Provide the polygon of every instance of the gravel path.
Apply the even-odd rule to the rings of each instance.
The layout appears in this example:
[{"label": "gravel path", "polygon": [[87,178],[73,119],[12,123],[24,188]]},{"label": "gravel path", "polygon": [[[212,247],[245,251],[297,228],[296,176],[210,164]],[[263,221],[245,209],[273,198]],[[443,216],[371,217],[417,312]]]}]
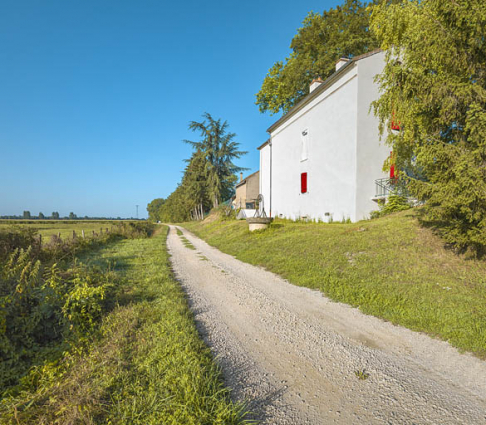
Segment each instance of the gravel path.
[{"label": "gravel path", "polygon": [[[167,240],[174,270],[189,297],[199,330],[222,367],[226,383],[232,389],[235,400],[247,402],[253,418],[267,424],[486,424],[486,363],[468,354],[461,354],[448,344],[363,314],[357,309],[328,300],[319,292],[295,286],[269,272],[242,262],[211,247],[181,227],[185,236],[197,249],[192,250],[184,246],[172,225]],[[368,377],[360,380],[357,375],[364,370]]]}]

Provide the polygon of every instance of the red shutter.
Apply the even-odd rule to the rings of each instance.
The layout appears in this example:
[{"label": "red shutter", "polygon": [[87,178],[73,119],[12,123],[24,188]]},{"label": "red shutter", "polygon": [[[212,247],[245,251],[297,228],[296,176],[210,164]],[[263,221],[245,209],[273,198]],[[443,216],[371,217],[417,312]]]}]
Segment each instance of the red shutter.
[{"label": "red shutter", "polygon": [[301,193],[306,193],[307,191],[307,173],[301,173]]},{"label": "red shutter", "polygon": [[400,131],[400,122],[398,122],[396,121],[395,112],[393,112],[392,115],[391,126],[391,130]]},{"label": "red shutter", "polygon": [[395,165],[395,160],[394,155],[392,150],[390,153],[390,179],[394,179],[397,178],[398,173],[396,172]]}]

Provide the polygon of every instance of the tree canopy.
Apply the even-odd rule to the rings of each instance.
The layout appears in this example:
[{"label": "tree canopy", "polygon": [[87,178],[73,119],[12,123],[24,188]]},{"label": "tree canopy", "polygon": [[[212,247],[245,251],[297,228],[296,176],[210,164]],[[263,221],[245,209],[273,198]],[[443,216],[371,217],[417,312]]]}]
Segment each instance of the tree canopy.
[{"label": "tree canopy", "polygon": [[270,69],[262,84],[260,91],[256,95],[256,102],[261,112],[267,112],[276,113],[280,111],[286,112],[308,93],[309,85],[314,77],[326,78],[334,72],[336,62],[342,57],[349,58],[372,50],[378,47],[378,43],[374,35],[369,30],[370,9],[367,4],[357,0],[345,0],[344,4],[321,14],[312,12],[304,19],[303,24],[293,39],[290,46],[292,53],[283,61],[276,62]]},{"label": "tree canopy", "polygon": [[[382,92],[380,99],[374,103],[374,110],[381,120],[380,128],[393,148],[398,168],[418,171],[422,178],[409,177],[409,187],[415,197],[425,203],[424,220],[434,225],[450,243],[462,250],[471,248],[478,253],[484,253],[486,245],[486,11],[483,0],[409,0],[398,5],[382,2],[374,8],[371,27],[387,55],[385,69],[378,79]],[[397,135],[387,130],[391,119],[401,127]]]},{"label": "tree canopy", "polygon": [[161,198],[157,198],[153,200],[147,205],[148,216],[149,220],[153,221],[154,222],[162,221],[161,216],[162,211],[162,207],[165,203],[165,199]]},{"label": "tree canopy", "polygon": [[237,180],[236,173],[244,169],[235,165],[233,161],[247,153],[239,150],[239,144],[234,139],[236,134],[228,132],[228,123],[219,119],[214,119],[208,112],[202,116],[206,119],[202,122],[192,121],[188,127],[193,131],[200,134],[200,140],[196,141],[183,140],[184,142],[190,144],[194,150],[190,158],[186,160],[187,164],[181,182],[176,189],[163,203],[156,199],[151,202],[147,207],[150,219],[168,222],[179,222],[191,219],[203,219],[205,211],[218,206],[220,202],[228,199],[234,194],[234,186]]},{"label": "tree canopy", "polygon": [[201,140],[197,142],[186,140],[184,142],[191,144],[203,161],[205,170],[204,172],[207,183],[207,190],[211,198],[214,207],[217,207],[220,201],[229,198],[232,194],[237,178],[235,174],[244,169],[233,164],[233,160],[239,158],[248,152],[239,150],[239,143],[234,141],[235,133],[227,133],[228,125],[226,121],[222,122],[221,119],[214,119],[208,112],[202,115],[206,119],[201,122],[192,121],[188,126],[192,131],[200,133]]}]

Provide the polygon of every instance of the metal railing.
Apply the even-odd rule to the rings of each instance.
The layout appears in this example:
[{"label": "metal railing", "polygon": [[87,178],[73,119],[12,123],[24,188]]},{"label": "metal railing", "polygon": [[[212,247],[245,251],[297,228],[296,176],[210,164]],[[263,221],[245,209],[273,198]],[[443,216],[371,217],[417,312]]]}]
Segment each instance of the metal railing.
[{"label": "metal railing", "polygon": [[407,197],[409,196],[404,179],[394,178],[382,178],[375,180],[375,198],[384,198],[392,194],[396,194]]}]

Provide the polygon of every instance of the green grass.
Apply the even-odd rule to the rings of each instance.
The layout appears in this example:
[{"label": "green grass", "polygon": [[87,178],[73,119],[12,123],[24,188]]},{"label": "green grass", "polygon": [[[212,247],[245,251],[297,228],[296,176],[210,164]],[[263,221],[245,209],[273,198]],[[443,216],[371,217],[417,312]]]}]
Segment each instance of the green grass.
[{"label": "green grass", "polygon": [[150,239],[123,240],[84,257],[82,261],[99,266],[109,266],[122,282],[117,290],[117,307],[103,319],[100,331],[87,350],[67,355],[61,364],[46,365],[29,376],[30,386],[36,390],[25,391],[14,397],[4,399],[0,404],[0,423],[64,424],[68,423],[147,424],[232,424],[242,422],[242,407],[229,401],[229,391],[222,385],[221,375],[213,360],[210,352],[199,337],[183,291],[172,275],[165,246],[167,227]]},{"label": "green grass", "polygon": [[480,357],[486,358],[486,261],[467,259],[445,249],[441,240],[434,236],[430,230],[419,226],[416,212],[412,210],[387,216],[379,219],[351,224],[336,224],[298,223],[278,219],[265,231],[250,233],[246,221],[214,221],[209,223],[191,222],[183,225],[209,243],[245,262],[264,267],[282,276],[294,284],[320,290],[332,299],[358,307],[365,313],[383,318],[393,323],[443,339],[462,350],[470,351]]},{"label": "green grass", "polygon": [[79,238],[81,235],[83,229],[86,237],[91,236],[93,231],[99,233],[101,229],[105,232],[106,228],[111,229],[111,227],[117,223],[117,221],[102,220],[98,221],[82,220],[26,220],[25,222],[21,220],[0,220],[0,229],[9,227],[13,225],[23,227],[28,227],[38,230],[38,233],[47,241],[53,235],[57,235],[60,233],[62,239],[71,238],[73,237],[73,229]]},{"label": "green grass", "polygon": [[196,248],[194,246],[187,238],[183,236],[183,232],[178,228],[176,228],[178,236],[179,236],[184,246],[192,250],[196,250]]}]

